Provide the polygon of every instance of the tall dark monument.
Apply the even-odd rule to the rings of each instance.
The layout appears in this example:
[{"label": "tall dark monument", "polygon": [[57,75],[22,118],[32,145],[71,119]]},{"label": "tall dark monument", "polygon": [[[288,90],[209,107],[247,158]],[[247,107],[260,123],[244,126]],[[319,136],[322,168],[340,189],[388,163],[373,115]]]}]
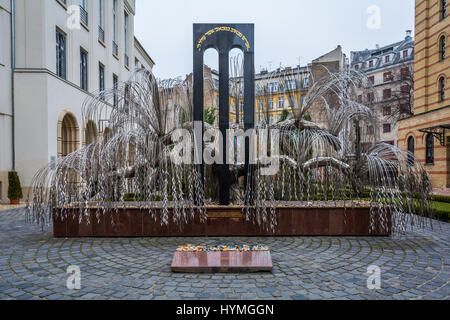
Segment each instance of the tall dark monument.
[{"label": "tall dark monument", "polygon": [[[193,47],[194,63],[193,79],[194,94],[193,98],[194,110],[194,121],[199,121],[203,122],[204,102],[204,51],[210,48],[214,48],[218,51],[219,57],[219,128],[224,138],[223,148],[222,152],[223,158],[223,164],[219,164],[220,205],[230,205],[230,171],[226,159],[227,142],[225,138],[227,129],[229,129],[229,51],[237,47],[242,50],[244,57],[244,131],[254,128],[254,104],[255,98],[254,75],[254,24],[194,24],[193,29],[194,49]],[[249,163],[250,156],[249,143],[249,138],[246,136],[245,155],[246,186],[252,188],[253,184],[253,180],[252,167]],[[197,160],[202,159],[197,169],[204,175],[203,159],[202,155],[197,155]],[[203,138],[196,137],[196,143],[201,141],[203,151]]]}]

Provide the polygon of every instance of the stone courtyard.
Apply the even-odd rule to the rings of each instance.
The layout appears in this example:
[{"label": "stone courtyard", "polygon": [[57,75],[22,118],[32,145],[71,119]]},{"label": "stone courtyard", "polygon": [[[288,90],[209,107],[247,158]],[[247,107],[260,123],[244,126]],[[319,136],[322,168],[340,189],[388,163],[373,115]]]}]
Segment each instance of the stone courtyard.
[{"label": "stone courtyard", "polygon": [[[265,300],[278,299],[300,300],[319,299],[450,299],[450,224],[435,222],[433,228],[410,230],[406,235],[386,238],[293,237],[289,238],[212,238],[208,239],[188,238],[53,239],[51,228],[41,229],[25,222],[25,209],[0,211],[0,299],[137,299],[141,300],[164,299],[176,300],[181,299],[261,299]],[[185,244],[204,244],[209,243],[235,243],[264,244],[270,246],[274,265],[273,273],[263,274],[172,274],[170,268],[173,253],[177,246]],[[371,290],[367,289],[367,268],[372,265],[381,267],[381,290]],[[68,290],[66,284],[69,275],[65,272],[69,266],[79,266],[81,273],[81,290]]]}]

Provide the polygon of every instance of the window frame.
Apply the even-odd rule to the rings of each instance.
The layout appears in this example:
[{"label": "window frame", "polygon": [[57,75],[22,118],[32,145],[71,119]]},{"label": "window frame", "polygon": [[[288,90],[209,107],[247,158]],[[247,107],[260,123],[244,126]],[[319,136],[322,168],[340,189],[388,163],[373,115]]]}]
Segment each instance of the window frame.
[{"label": "window frame", "polygon": [[[56,72],[57,76],[63,79],[67,80],[67,35],[62,31],[58,28],[56,28]],[[62,42],[60,41],[63,40]]]},{"label": "window frame", "polygon": [[446,80],[444,76],[441,76],[438,81],[438,87],[439,91],[438,89],[439,97],[439,102],[444,102],[446,98],[445,95],[445,90]]},{"label": "window frame", "polygon": [[407,141],[408,159],[408,164],[411,166],[413,166],[415,161],[415,140],[413,136],[410,136]]},{"label": "window frame", "polygon": [[105,66],[100,62],[99,61],[98,68],[98,72],[99,90],[101,99],[104,100],[105,98],[104,94],[105,86]]},{"label": "window frame", "polygon": [[428,165],[434,165],[434,137],[432,133],[428,133],[425,138],[425,145],[426,143],[425,152],[425,164]]},{"label": "window frame", "polygon": [[[81,46],[80,51],[80,88],[86,91],[88,91],[89,87],[88,88],[89,83],[88,78],[88,68],[89,64],[88,59],[88,52],[84,49]],[[85,59],[85,61],[83,61],[83,60],[83,55]],[[85,66],[82,64],[85,63]]]},{"label": "window frame", "polygon": [[446,58],[446,35],[443,35],[439,37],[439,61],[443,62]]}]

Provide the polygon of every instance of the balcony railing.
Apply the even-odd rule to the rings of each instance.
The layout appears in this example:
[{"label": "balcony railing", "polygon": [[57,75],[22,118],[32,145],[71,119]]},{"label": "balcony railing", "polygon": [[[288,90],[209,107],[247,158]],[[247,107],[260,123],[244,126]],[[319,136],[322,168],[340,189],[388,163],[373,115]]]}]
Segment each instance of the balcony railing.
[{"label": "balcony railing", "polygon": [[105,42],[105,34],[103,29],[100,25],[98,28],[99,29],[98,32],[98,38],[101,42]]},{"label": "balcony railing", "polygon": [[81,22],[83,22],[87,27],[88,23],[88,14],[86,10],[81,5],[80,8],[80,16]]},{"label": "balcony railing", "polygon": [[118,56],[118,46],[116,42],[114,40],[113,43],[113,54],[116,56]]}]

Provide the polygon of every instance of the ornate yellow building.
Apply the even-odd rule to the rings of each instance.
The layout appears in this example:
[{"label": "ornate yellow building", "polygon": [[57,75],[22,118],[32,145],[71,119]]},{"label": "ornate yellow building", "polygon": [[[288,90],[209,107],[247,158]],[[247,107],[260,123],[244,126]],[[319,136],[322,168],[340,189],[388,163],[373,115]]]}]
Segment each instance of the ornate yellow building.
[{"label": "ornate yellow building", "polygon": [[[296,67],[292,68],[278,69],[272,72],[263,71],[255,76],[255,118],[256,123],[264,122],[272,124],[282,120],[282,115],[292,112],[292,108],[301,106],[308,90],[310,74],[309,67]],[[243,123],[243,96],[241,98],[243,83],[238,82],[242,79],[231,79],[230,92],[230,123]],[[237,113],[238,105],[237,101],[239,98],[239,106],[240,114]]]},{"label": "ornate yellow building", "polygon": [[415,0],[415,29],[414,106],[414,115],[399,122],[399,146],[412,152],[419,161],[425,165],[430,176],[434,188],[450,188],[450,82],[450,54],[448,37],[450,36],[450,7],[445,0]]}]

